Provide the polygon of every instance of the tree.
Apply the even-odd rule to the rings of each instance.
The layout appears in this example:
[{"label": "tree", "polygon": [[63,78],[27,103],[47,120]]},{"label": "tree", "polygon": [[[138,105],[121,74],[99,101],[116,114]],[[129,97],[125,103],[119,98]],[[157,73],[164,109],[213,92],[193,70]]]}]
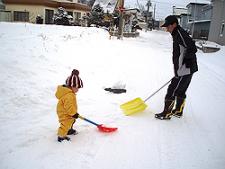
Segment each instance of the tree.
[{"label": "tree", "polygon": [[54,24],[61,25],[71,25],[71,23],[72,19],[73,19],[71,15],[68,15],[68,14],[64,8],[60,7],[59,7],[57,12],[54,14],[53,18]]},{"label": "tree", "polygon": [[98,4],[94,6],[90,13],[89,20],[89,25],[91,24],[102,25],[102,24],[104,17],[104,12],[102,7]]}]

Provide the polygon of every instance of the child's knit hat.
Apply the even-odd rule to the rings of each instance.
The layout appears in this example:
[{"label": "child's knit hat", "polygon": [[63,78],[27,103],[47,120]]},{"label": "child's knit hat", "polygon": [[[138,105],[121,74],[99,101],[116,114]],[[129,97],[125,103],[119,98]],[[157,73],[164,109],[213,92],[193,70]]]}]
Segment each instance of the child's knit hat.
[{"label": "child's knit hat", "polygon": [[82,88],[83,87],[83,83],[80,77],[79,76],[79,71],[75,69],[72,70],[74,71],[72,71],[70,76],[66,79],[66,85],[70,87]]}]

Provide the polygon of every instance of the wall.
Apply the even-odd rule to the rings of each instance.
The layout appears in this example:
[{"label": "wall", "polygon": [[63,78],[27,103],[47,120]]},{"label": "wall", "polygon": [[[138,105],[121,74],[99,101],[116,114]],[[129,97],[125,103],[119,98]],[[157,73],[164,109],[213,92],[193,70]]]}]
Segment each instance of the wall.
[{"label": "wall", "polygon": [[[29,12],[29,20],[31,23],[35,23],[36,19],[36,17],[38,14],[44,18],[45,12],[45,8],[43,6],[39,6],[23,5],[6,5],[6,10],[11,11],[12,15],[12,18],[13,16],[13,11],[24,11]],[[11,19],[14,20],[13,18]]]},{"label": "wall", "polygon": [[[58,9],[54,8],[42,6],[34,5],[36,6],[28,5],[17,5],[7,4],[6,6],[6,10],[11,11],[12,15],[12,22],[13,20],[13,11],[25,11],[29,12],[29,22],[34,23],[36,22],[36,18],[38,14],[39,15],[44,19],[44,24],[45,22],[45,9],[54,10],[54,12]],[[73,12],[73,16],[74,16],[74,12],[80,12],[81,14],[81,18],[84,14],[85,16],[85,12],[80,10],[67,10],[66,8],[66,11]],[[75,18],[74,19],[75,21]]]},{"label": "wall", "polygon": [[4,22],[11,22],[12,20],[11,12],[9,11],[0,11],[0,23],[1,21]]},{"label": "wall", "polygon": [[197,22],[199,23],[195,23],[194,27],[195,27],[194,29],[193,38],[198,39],[203,39],[207,40],[208,38],[210,23],[211,22]]},{"label": "wall", "polygon": [[212,5],[206,5],[204,6],[203,6],[201,14],[201,18],[199,19],[204,20],[211,20],[212,14]]},{"label": "wall", "polygon": [[188,13],[190,14],[189,19],[189,21],[198,20],[200,20],[201,17],[202,7],[205,5],[201,4],[202,5],[196,4],[192,4],[186,7],[188,8]]},{"label": "wall", "polygon": [[180,22],[181,27],[187,31],[189,27],[188,28],[187,22],[188,24],[188,16],[186,15],[181,15]]},{"label": "wall", "polygon": [[225,31],[224,29],[223,34],[220,34],[222,24],[224,23],[225,25],[225,1],[223,0],[214,0],[213,3],[213,11],[211,24],[210,28],[209,39],[211,41],[213,41],[221,45],[225,45]]}]

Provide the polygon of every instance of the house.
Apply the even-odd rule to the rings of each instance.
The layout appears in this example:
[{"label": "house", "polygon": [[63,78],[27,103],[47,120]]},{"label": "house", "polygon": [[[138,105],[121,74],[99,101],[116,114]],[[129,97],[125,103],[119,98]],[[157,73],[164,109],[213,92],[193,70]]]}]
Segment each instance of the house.
[{"label": "house", "polygon": [[133,22],[135,21],[137,25],[138,24],[137,17],[137,13],[140,13],[140,10],[136,8],[132,8],[128,9],[124,9],[123,17],[124,21],[124,32],[129,32],[127,33],[136,32],[136,28],[135,30],[134,28]]},{"label": "house", "polygon": [[42,17],[45,24],[50,24],[52,23],[52,19],[54,14],[58,8],[58,7],[62,7],[65,8],[69,15],[73,16],[74,21],[78,20],[80,18],[90,12],[91,8],[84,4],[78,3],[78,0],[33,0],[35,1],[27,0],[3,0],[4,3],[7,11],[11,11],[12,15],[12,21],[17,22],[28,22],[35,23],[36,19],[38,15]]},{"label": "house", "polygon": [[209,36],[209,40],[217,43],[221,45],[225,45],[225,1],[223,0],[212,0],[213,9],[212,13],[212,17],[211,22]]},{"label": "house", "polygon": [[198,39],[208,39],[209,30],[210,26],[211,17],[212,13],[212,6],[211,4],[203,3],[190,3],[187,5],[188,13],[188,31],[192,36],[193,38]]},{"label": "house", "polygon": [[187,14],[188,13],[188,9],[186,8],[173,6],[173,15],[180,16],[182,14]]},{"label": "house", "polygon": [[3,4],[2,0],[0,0],[0,10],[4,10],[5,9],[5,5]]},{"label": "house", "polygon": [[173,15],[175,15],[177,17],[180,24],[183,29],[188,30],[187,20],[188,18],[188,9],[186,8],[173,6]]},{"label": "house", "polygon": [[5,4],[1,1],[3,0],[0,0],[0,22],[3,21],[3,22],[7,22],[11,21],[11,12],[10,11],[6,11],[5,8]]},{"label": "house", "polygon": [[188,23],[187,25],[188,21],[188,14],[181,14],[180,17],[180,24],[183,29],[187,31],[189,30]]},{"label": "house", "polygon": [[118,0],[95,0],[95,4],[94,2],[93,7],[97,5],[101,6],[103,8],[104,12],[104,13],[108,13],[112,14],[114,11],[118,3]]}]

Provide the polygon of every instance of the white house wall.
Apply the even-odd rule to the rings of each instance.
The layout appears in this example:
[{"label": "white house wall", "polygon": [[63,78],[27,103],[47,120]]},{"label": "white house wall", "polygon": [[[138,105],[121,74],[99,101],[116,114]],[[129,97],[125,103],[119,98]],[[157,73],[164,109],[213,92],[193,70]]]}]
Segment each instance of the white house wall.
[{"label": "white house wall", "polygon": [[221,0],[215,0],[213,3],[213,11],[211,23],[209,36],[209,40],[212,41],[216,42],[222,45],[225,45],[225,31],[224,29],[223,34],[220,34],[221,30],[221,27],[224,22],[225,25],[225,1]]},{"label": "white house wall", "polygon": [[[13,11],[29,12],[29,22],[34,23],[36,22],[36,18],[38,14],[39,15],[44,19],[44,24],[45,22],[45,9],[53,10],[54,12],[54,14],[57,10],[58,9],[54,8],[42,6],[34,5],[36,6],[30,5],[17,5],[7,4],[6,6],[6,10],[9,11],[11,11],[12,15],[12,18],[13,16]],[[81,13],[81,18],[84,15],[86,15],[86,12],[79,10],[67,10],[66,8],[66,11],[71,12],[73,12],[73,14],[76,12]],[[14,20],[13,18],[11,19]]]},{"label": "white house wall", "polygon": [[[44,20],[45,16],[44,18],[45,14],[45,9],[52,9],[50,8],[46,8],[42,6],[38,6],[24,5],[6,5],[6,10],[11,11],[12,13],[12,18],[13,16],[13,11],[16,11],[29,12],[29,22],[34,23],[35,23],[37,15],[39,15],[43,17]],[[53,8],[52,10],[54,10]]]}]

